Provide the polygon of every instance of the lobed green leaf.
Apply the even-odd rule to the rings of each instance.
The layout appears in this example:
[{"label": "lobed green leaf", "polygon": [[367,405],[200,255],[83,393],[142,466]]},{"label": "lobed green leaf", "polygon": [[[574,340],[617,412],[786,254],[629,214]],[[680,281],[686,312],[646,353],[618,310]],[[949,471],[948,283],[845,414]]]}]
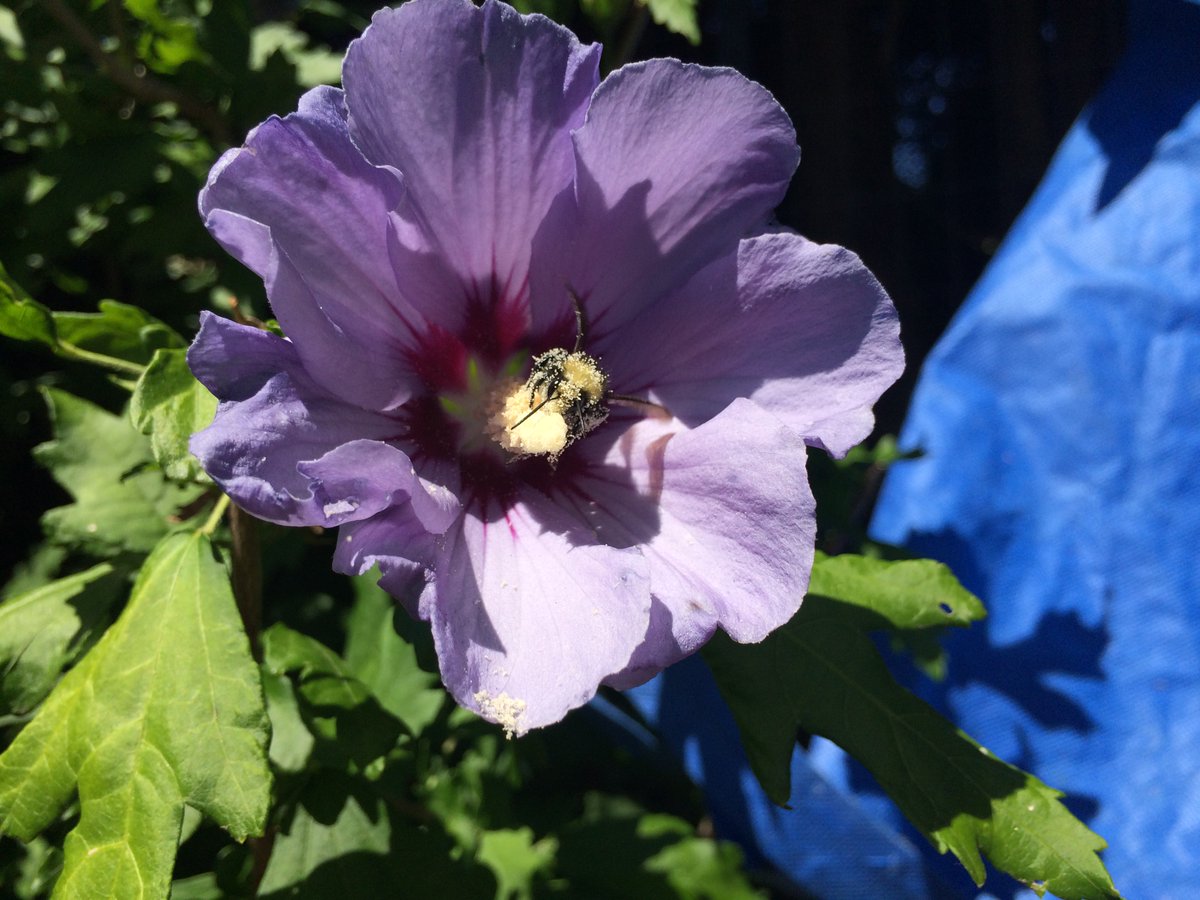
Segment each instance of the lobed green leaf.
[{"label": "lobed green leaf", "polygon": [[188,441],[192,434],[208,426],[212,421],[217,405],[216,399],[192,374],[187,364],[185,349],[159,349],[139,379],[131,397],[129,411],[132,422],[140,432],[149,436],[152,454],[166,477],[177,481],[198,480],[204,476],[198,460],[189,452]]},{"label": "lobed green leaf", "polygon": [[[799,729],[831,739],[868,768],[905,815],[941,852],[952,851],[979,885],[986,878],[981,852],[998,868],[1040,891],[1049,890],[1065,900],[1119,897],[1097,853],[1106,843],[1082,824],[1058,801],[1061,794],[1028,774],[997,759],[895,682],[865,631],[892,626],[891,618],[866,610],[872,603],[855,604],[811,594],[793,620],[757,645],[739,645],[719,634],[703,653],[737,722],[751,766],[771,798],[784,805],[790,793],[790,762]],[[893,615],[903,604],[884,604]],[[904,621],[925,618],[904,613]]]},{"label": "lobed green leaf", "polygon": [[125,417],[113,415],[87,401],[61,391],[48,389],[45,393],[54,427],[55,439],[34,448],[34,456],[71,495],[75,503],[49,510],[41,520],[48,537],[55,543],[75,547],[104,558],[121,552],[147,553],[163,536],[175,527],[172,517],[200,494],[198,487],[173,485],[164,481],[160,473],[153,469],[149,441],[137,432]]},{"label": "lobed green leaf", "polygon": [[80,821],[66,838],[63,873],[55,887],[56,897],[166,896],[185,803],[206,814],[240,840],[264,830],[270,795],[270,774],[265,760],[268,729],[259,680],[224,567],[205,535],[193,533],[166,536],[143,565],[125,612],[92,650],[62,680],[33,719],[0,758],[0,832],[28,841],[54,821],[75,792],[79,793]]}]

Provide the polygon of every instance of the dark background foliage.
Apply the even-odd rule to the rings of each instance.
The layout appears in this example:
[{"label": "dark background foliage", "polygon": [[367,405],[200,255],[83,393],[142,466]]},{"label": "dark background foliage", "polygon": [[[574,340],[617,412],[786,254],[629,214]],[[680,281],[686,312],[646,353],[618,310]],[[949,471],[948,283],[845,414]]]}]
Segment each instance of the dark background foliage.
[{"label": "dark background foliage", "polygon": [[[610,48],[606,62],[666,55],[735,67],[769,87],[792,115],[803,151],[802,165],[778,216],[814,239],[844,244],[858,252],[890,291],[901,311],[909,372],[878,408],[881,431],[897,430],[919,365],[1033,189],[1060,138],[1116,60],[1122,46],[1125,3],[1000,0],[966,4],[950,0],[701,0],[699,47],[656,26],[618,0],[531,0],[524,7],[544,10]],[[376,2],[287,2],[283,0],[90,4],[77,0],[10,3],[24,39],[23,59],[0,55],[0,205],[0,262],[39,300],[54,308],[92,311],[104,296],[140,305],[187,332],[200,308],[234,294],[254,306],[262,287],[219,251],[200,225],[194,199],[214,156],[268,114],[291,111],[302,88],[294,54],[251,42],[252,27],[281,22],[311,49],[338,55],[368,20]],[[90,372],[63,364],[48,376],[39,350],[5,341],[0,361],[0,513],[0,579],[37,539],[40,511],[66,499],[29,458],[29,449],[49,435],[37,383],[60,383],[83,395],[104,400],[108,386]],[[170,14],[155,20],[130,15],[137,7]],[[188,29],[200,10],[204,27]]]}]

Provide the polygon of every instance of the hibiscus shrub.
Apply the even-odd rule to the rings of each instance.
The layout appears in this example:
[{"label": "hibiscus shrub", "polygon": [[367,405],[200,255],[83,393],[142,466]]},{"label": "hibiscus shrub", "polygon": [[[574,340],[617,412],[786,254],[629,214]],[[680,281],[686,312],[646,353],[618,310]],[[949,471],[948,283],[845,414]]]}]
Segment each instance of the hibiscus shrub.
[{"label": "hibiscus shrub", "polygon": [[[855,518],[866,478],[896,458],[886,440],[865,451],[875,401],[903,370],[896,313],[884,289],[849,250],[811,242],[772,220],[800,157],[790,119],[765,89],[736,72],[659,59],[619,66],[556,22],[491,1],[415,0],[364,21],[337,4],[303,5],[311,30],[252,20],[240,3],[90,5],[54,0],[5,19],[5,67],[19,113],[5,133],[32,210],[0,282],[0,332],[24,352],[58,360],[39,385],[54,436],[32,454],[69,497],[40,517],[44,539],[8,581],[0,608],[0,878],[18,896],[213,897],[225,895],[755,897],[776,880],[709,833],[703,798],[624,692],[699,652],[733,715],[750,765],[770,799],[786,806],[798,734],[828,737],[862,762],[918,830],[983,884],[984,862],[1060,897],[1118,896],[1096,854],[1103,846],[1039,780],[993,757],[892,680],[871,634],[888,632],[936,675],[936,632],[980,619],[984,610],[944,567],[868,544]],[[106,259],[133,268],[154,262],[170,277],[137,282],[156,300],[55,311],[29,297],[20,283],[98,293]],[[698,40],[694,3],[589,5],[598,35],[645,16]],[[361,30],[342,57],[309,41],[321,31]],[[69,247],[47,232],[70,205]],[[200,225],[238,262],[220,259]]]}]

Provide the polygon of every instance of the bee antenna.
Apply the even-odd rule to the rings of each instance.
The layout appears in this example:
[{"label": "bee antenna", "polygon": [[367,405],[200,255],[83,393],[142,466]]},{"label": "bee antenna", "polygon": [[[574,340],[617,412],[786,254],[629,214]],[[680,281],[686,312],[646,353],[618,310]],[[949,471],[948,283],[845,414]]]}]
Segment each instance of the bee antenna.
[{"label": "bee antenna", "polygon": [[520,419],[515,423],[508,427],[510,431],[514,429],[534,415],[538,411],[547,404],[557,398],[557,393],[549,396],[539,403]]},{"label": "bee antenna", "polygon": [[582,350],[586,335],[587,325],[583,303],[576,291],[568,285],[567,290],[573,304],[577,328],[577,333],[576,340],[573,352],[578,352]]}]

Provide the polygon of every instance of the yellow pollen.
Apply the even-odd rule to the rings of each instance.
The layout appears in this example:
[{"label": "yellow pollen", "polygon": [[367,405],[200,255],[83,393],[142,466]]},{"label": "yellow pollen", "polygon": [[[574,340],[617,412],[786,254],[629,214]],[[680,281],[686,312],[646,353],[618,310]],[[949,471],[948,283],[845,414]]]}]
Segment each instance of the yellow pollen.
[{"label": "yellow pollen", "polygon": [[578,394],[582,394],[591,400],[599,400],[603,399],[606,387],[605,378],[594,362],[578,354],[572,353],[567,356],[563,364],[563,370],[566,384]]},{"label": "yellow pollen", "polygon": [[526,730],[520,722],[528,706],[524,700],[512,697],[505,691],[493,697],[487,690],[474,693],[473,698],[479,705],[482,716],[495,722],[503,728],[506,738],[511,740],[514,736],[523,734]]},{"label": "yellow pollen", "polygon": [[507,451],[515,455],[548,455],[555,458],[570,442],[567,423],[560,411],[561,405],[557,399],[536,408],[545,400],[544,396],[535,394],[523,384],[510,382],[497,411],[488,420],[488,434]]}]

